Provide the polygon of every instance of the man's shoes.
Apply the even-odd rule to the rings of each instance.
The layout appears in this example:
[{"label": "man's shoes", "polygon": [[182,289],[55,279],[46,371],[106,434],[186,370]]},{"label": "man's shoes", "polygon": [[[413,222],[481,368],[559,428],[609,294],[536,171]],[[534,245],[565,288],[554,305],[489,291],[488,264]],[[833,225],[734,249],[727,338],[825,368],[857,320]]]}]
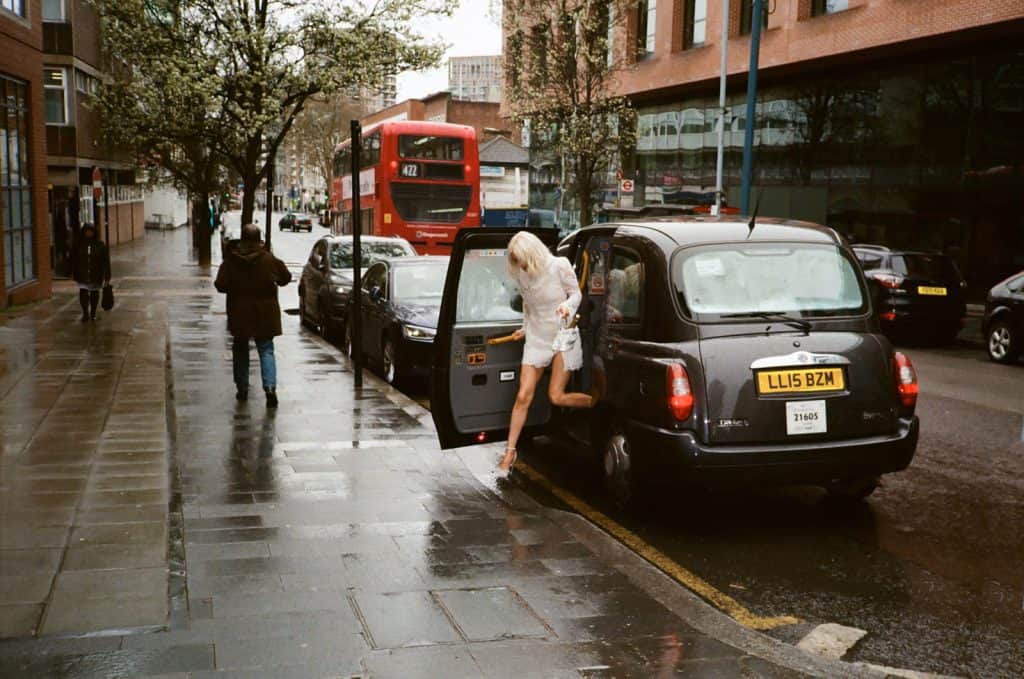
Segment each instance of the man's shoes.
[{"label": "man's shoes", "polygon": [[276,408],[278,405],[278,399],[276,393],[276,389],[266,389],[265,391],[267,400],[266,404],[268,408]]},{"label": "man's shoes", "polygon": [[240,402],[247,401],[248,397],[248,390],[239,388],[236,392],[236,400]]},{"label": "man's shoes", "polygon": [[92,314],[90,318],[91,321],[95,322],[97,319],[96,315],[94,314]]},{"label": "man's shoes", "polygon": [[84,323],[89,321],[89,317],[87,313],[83,313],[80,320],[83,324]]}]

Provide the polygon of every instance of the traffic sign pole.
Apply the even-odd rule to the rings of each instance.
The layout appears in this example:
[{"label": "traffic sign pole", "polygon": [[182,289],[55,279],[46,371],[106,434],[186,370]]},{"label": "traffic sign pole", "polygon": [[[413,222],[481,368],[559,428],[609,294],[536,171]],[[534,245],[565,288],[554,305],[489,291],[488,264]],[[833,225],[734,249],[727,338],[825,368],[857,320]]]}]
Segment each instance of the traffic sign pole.
[{"label": "traffic sign pole", "polygon": [[350,348],[353,363],[355,388],[360,391],[363,385],[362,324],[361,318],[362,304],[361,281],[362,277],[361,228],[361,208],[360,204],[361,184],[360,180],[361,148],[361,123],[357,120],[352,120],[350,128],[351,148],[351,174],[353,255],[352,316],[349,330]]}]

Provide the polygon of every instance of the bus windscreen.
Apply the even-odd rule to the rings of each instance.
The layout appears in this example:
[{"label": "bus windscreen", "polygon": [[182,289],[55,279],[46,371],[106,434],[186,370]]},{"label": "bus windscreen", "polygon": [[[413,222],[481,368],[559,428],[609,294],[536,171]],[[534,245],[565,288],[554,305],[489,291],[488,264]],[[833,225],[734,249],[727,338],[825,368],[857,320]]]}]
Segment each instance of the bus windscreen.
[{"label": "bus windscreen", "polygon": [[470,204],[472,188],[468,185],[461,186],[418,183],[396,183],[391,183],[391,194],[396,209],[403,220],[409,222],[448,224],[457,224],[463,219]]},{"label": "bus windscreen", "polygon": [[464,144],[463,139],[459,138],[428,135],[399,135],[398,140],[399,156],[403,158],[412,158],[432,160],[455,161],[461,161],[464,157]]}]

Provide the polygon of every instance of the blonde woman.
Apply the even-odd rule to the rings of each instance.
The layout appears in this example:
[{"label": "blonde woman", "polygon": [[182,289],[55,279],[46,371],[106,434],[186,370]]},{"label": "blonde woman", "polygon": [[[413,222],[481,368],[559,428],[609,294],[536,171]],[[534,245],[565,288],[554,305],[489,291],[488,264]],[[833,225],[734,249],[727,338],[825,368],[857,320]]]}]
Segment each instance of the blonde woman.
[{"label": "blonde woman", "polygon": [[524,325],[515,334],[517,340],[525,338],[518,392],[511,416],[508,441],[504,456],[498,467],[498,475],[506,476],[518,457],[516,447],[538,384],[546,368],[550,365],[552,370],[548,393],[551,405],[575,408],[591,408],[594,399],[589,394],[565,392],[570,373],[565,367],[562,354],[553,350],[552,346],[562,320],[574,317],[581,300],[580,289],[571,265],[566,258],[553,256],[545,245],[535,235],[524,231],[516,234],[509,243],[508,258],[510,272],[517,282],[523,298]]}]

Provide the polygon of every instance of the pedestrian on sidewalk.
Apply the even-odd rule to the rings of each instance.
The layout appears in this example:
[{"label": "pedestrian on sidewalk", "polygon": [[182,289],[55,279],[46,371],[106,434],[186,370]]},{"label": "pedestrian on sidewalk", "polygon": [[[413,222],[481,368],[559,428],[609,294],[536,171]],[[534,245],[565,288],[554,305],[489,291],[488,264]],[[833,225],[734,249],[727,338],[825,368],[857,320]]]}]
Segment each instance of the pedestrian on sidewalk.
[{"label": "pedestrian on sidewalk", "polygon": [[244,401],[248,399],[249,365],[249,341],[254,339],[259,357],[262,382],[267,401],[267,407],[277,407],[276,372],[273,338],[282,334],[277,288],[287,285],[291,280],[291,274],[282,261],[272,255],[261,243],[259,228],[252,224],[242,226],[240,243],[229,250],[218,271],[215,286],[218,291],[227,295],[228,328],[233,338],[233,368],[237,400]]},{"label": "pedestrian on sidewalk", "polygon": [[84,223],[81,230],[81,236],[75,245],[72,257],[72,277],[79,285],[79,299],[82,312],[81,322],[96,321],[96,312],[103,286],[109,283],[111,276],[111,269],[108,247],[99,239],[94,223]]},{"label": "pedestrian on sidewalk", "polygon": [[516,447],[538,384],[548,366],[552,369],[548,390],[549,399],[552,405],[571,408],[589,408],[597,401],[597,395],[565,392],[571,371],[578,369],[580,365],[567,365],[563,351],[556,351],[553,345],[560,328],[575,315],[582,298],[580,288],[571,264],[566,258],[553,256],[541,240],[531,233],[523,231],[516,234],[509,242],[508,253],[509,270],[519,285],[523,300],[524,326],[513,334],[516,339],[525,339],[518,390],[510,421],[507,447],[497,470],[498,476],[508,476],[517,458]]}]

